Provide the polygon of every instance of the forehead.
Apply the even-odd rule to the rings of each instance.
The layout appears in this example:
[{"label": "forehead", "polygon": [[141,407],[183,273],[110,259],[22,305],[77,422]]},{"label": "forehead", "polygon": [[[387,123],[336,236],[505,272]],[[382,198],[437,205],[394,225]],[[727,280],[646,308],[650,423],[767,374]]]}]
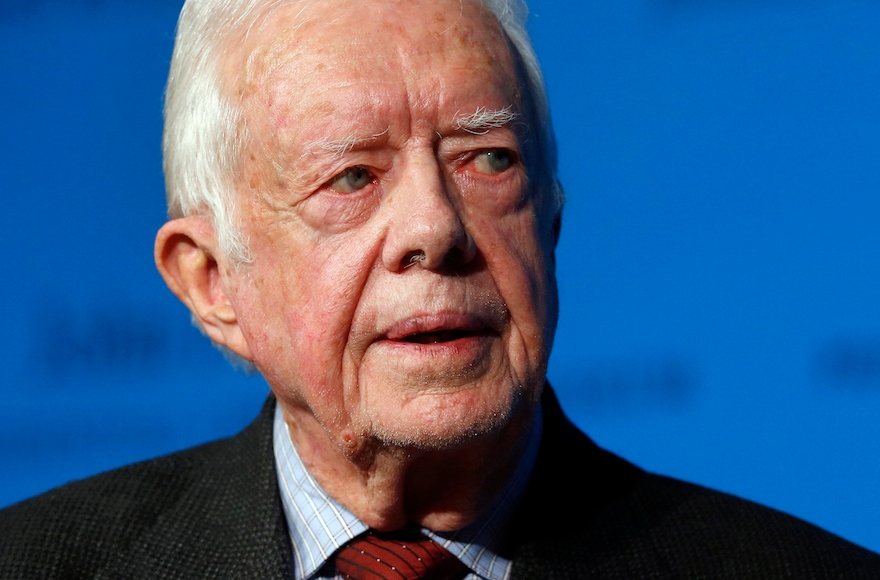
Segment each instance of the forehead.
[{"label": "forehead", "polygon": [[426,50],[432,47],[422,45],[428,36],[445,45],[457,44],[465,48],[476,48],[503,36],[500,25],[494,15],[478,0],[276,0],[257,10],[247,36],[252,49],[261,46],[278,47],[283,52],[294,50],[300,45],[306,46],[310,52],[331,54],[347,45],[368,49],[367,54],[380,52],[389,45],[374,45],[371,41],[379,38],[392,39],[399,48],[411,44]]},{"label": "forehead", "polygon": [[290,116],[317,122],[322,118],[351,119],[353,114],[371,110],[378,114],[404,101],[410,107],[435,108],[425,112],[441,115],[441,110],[464,106],[460,113],[467,114],[478,108],[518,107],[520,96],[520,85],[514,61],[498,20],[476,0],[319,0],[281,4],[262,13],[247,34],[235,72],[238,94],[249,110],[247,115],[266,114],[274,127]]}]

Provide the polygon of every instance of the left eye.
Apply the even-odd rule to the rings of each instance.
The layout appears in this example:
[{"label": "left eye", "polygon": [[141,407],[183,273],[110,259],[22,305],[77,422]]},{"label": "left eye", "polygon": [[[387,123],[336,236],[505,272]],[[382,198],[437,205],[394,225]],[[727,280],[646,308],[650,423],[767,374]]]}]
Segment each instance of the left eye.
[{"label": "left eye", "polygon": [[477,170],[481,173],[489,175],[499,174],[509,168],[514,163],[514,153],[507,149],[490,149],[477,154],[474,158],[474,163]]},{"label": "left eye", "polygon": [[371,183],[373,179],[372,174],[364,166],[355,166],[346,169],[331,180],[329,186],[333,190],[339,193],[350,193],[362,189]]}]

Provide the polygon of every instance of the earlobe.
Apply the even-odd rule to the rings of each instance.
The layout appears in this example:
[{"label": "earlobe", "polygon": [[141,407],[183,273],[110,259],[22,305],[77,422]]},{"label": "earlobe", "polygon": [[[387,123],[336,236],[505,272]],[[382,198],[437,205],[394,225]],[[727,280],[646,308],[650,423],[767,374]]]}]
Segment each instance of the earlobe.
[{"label": "earlobe", "polygon": [[190,310],[209,338],[216,343],[226,347],[245,359],[252,360],[252,354],[239,326],[237,315],[227,295],[224,277],[225,264],[217,247],[212,224],[209,219],[201,216],[190,216],[168,221],[158,232],[155,244],[155,260],[157,268],[170,289]]}]

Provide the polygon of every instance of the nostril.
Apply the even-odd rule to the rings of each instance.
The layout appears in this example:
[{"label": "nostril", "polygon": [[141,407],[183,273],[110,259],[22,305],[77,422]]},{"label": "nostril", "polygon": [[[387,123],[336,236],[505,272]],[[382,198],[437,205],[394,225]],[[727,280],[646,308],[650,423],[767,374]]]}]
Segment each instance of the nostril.
[{"label": "nostril", "polygon": [[418,263],[422,262],[426,259],[426,255],[423,251],[417,250],[419,251],[410,251],[405,255],[402,263],[404,268],[408,268]]},{"label": "nostril", "polygon": [[450,249],[445,259],[445,262],[448,267],[456,268],[464,266],[473,260],[475,256],[475,245],[468,240],[469,243],[463,246],[457,246]]}]

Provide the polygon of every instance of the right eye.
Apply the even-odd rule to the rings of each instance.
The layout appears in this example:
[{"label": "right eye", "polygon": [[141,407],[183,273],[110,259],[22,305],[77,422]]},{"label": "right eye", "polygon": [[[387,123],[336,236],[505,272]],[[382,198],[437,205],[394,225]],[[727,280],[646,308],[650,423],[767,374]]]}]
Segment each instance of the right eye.
[{"label": "right eye", "polygon": [[338,193],[351,193],[359,190],[367,186],[373,181],[373,177],[369,170],[362,166],[354,166],[346,169],[332,179],[329,183],[329,188]]}]

